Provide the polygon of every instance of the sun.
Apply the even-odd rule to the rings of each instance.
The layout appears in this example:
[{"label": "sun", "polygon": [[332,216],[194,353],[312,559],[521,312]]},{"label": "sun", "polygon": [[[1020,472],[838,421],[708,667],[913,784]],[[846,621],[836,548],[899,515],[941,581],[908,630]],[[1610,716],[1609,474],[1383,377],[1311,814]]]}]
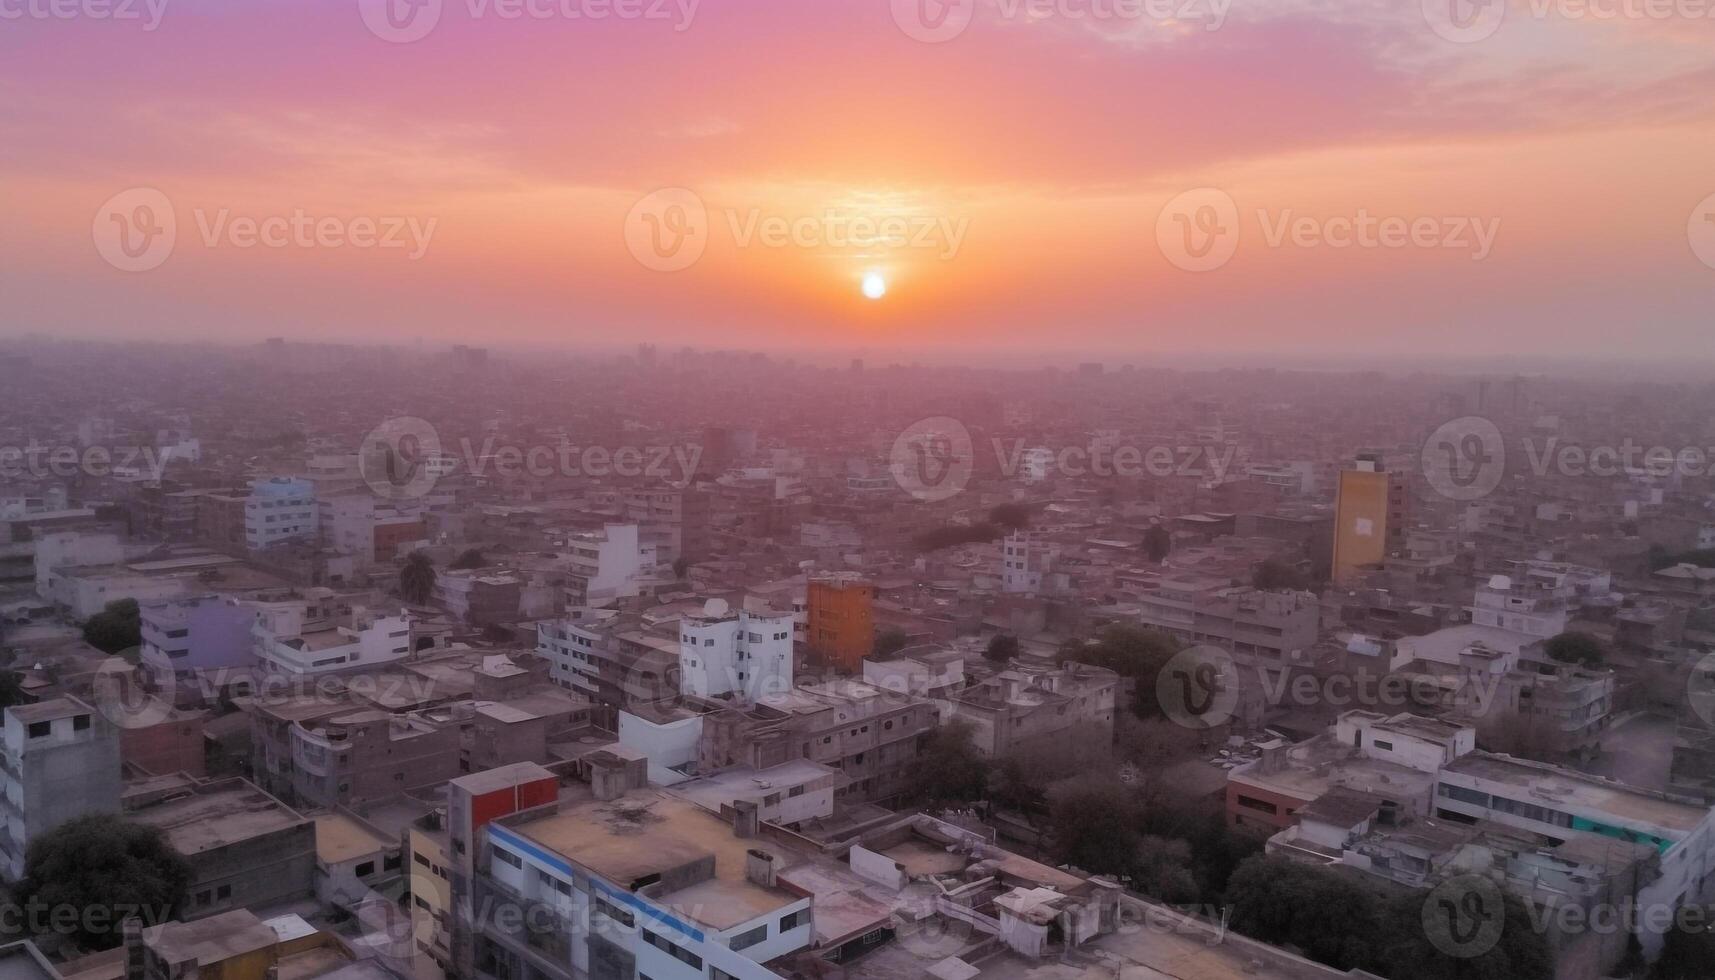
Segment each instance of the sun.
[{"label": "sun", "polygon": [[879,300],[886,295],[888,287],[885,277],[880,272],[870,271],[863,276],[861,287],[864,296],[871,300]]}]

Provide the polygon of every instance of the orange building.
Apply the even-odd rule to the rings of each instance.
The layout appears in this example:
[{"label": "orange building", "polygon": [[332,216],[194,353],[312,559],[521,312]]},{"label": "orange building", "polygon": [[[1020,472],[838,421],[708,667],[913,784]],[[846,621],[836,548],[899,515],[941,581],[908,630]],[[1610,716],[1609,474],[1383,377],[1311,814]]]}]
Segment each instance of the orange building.
[{"label": "orange building", "polygon": [[1332,578],[1337,583],[1347,582],[1361,569],[1380,564],[1387,555],[1390,536],[1389,514],[1395,493],[1393,477],[1385,468],[1378,454],[1359,454],[1352,467],[1338,473],[1332,566]]},{"label": "orange building", "polygon": [[837,574],[810,579],[807,594],[807,645],[813,657],[824,664],[855,673],[861,672],[863,659],[871,653],[874,639],[873,605],[875,596],[874,585],[851,575]]}]

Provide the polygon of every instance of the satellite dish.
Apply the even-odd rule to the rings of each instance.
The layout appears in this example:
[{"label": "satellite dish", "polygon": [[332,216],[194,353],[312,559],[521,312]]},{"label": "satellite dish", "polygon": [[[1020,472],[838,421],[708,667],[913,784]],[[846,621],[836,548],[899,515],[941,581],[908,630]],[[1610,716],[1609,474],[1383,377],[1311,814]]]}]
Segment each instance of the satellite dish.
[{"label": "satellite dish", "polygon": [[730,609],[729,603],[724,599],[712,598],[705,602],[703,609],[705,616],[711,618],[720,618],[726,616]]}]

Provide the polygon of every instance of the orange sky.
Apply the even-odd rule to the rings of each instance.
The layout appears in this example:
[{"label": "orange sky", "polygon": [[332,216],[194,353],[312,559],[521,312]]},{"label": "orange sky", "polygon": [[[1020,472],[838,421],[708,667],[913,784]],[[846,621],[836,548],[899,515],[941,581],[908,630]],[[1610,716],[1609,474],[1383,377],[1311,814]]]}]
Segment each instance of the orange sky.
[{"label": "orange sky", "polygon": [[[954,0],[955,38],[926,43],[913,0],[460,0],[445,0],[420,39],[386,35],[434,8],[397,7],[389,22],[366,0],[157,0],[159,21],[102,19],[37,17],[42,0],[0,0],[0,188],[13,220],[0,240],[1,331],[100,336],[315,337],[517,344],[666,342],[709,346],[1408,354],[1705,357],[1715,281],[1715,97],[1715,18],[1580,18],[1543,0],[1513,4],[1489,36],[1448,38],[1433,4],[1291,0],[1134,0],[1119,17],[1113,0]],[[177,226],[169,247],[128,272],[111,257],[140,200],[164,202]],[[1182,232],[1177,221],[1224,236],[1231,258],[1209,271],[1186,271],[1159,243]],[[1437,231],[1396,246],[1343,244],[1342,230],[1367,218]],[[1217,189],[1237,225],[1162,209],[1197,188]],[[246,244],[246,218],[280,232],[277,246]],[[858,286],[869,272],[886,278],[887,296],[865,300]],[[365,230],[397,228],[392,245],[362,245]],[[1484,249],[1459,231],[1492,229]],[[280,231],[294,216],[312,232]]]}]

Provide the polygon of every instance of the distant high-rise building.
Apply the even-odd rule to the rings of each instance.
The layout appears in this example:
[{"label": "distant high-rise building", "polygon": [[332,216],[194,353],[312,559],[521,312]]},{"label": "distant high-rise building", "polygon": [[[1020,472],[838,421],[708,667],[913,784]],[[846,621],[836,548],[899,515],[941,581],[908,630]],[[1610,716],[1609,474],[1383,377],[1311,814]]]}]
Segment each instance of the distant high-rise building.
[{"label": "distant high-rise building", "polygon": [[1360,569],[1380,564],[1390,551],[1390,540],[1403,534],[1405,522],[1405,484],[1387,470],[1379,453],[1359,453],[1352,466],[1338,473],[1332,573],[1335,583],[1349,581]]},{"label": "distant high-rise building", "polygon": [[0,791],[3,795],[0,857],[6,877],[16,882],[24,873],[27,847],[33,840],[71,820],[88,815],[120,812],[121,761],[117,728],[97,710],[75,698],[67,697],[5,709],[3,741],[0,745]]},{"label": "distant high-rise building", "polygon": [[872,652],[874,640],[873,606],[875,595],[875,585],[848,574],[833,574],[811,578],[807,587],[807,647],[823,664],[854,672],[861,672],[863,659]]}]

